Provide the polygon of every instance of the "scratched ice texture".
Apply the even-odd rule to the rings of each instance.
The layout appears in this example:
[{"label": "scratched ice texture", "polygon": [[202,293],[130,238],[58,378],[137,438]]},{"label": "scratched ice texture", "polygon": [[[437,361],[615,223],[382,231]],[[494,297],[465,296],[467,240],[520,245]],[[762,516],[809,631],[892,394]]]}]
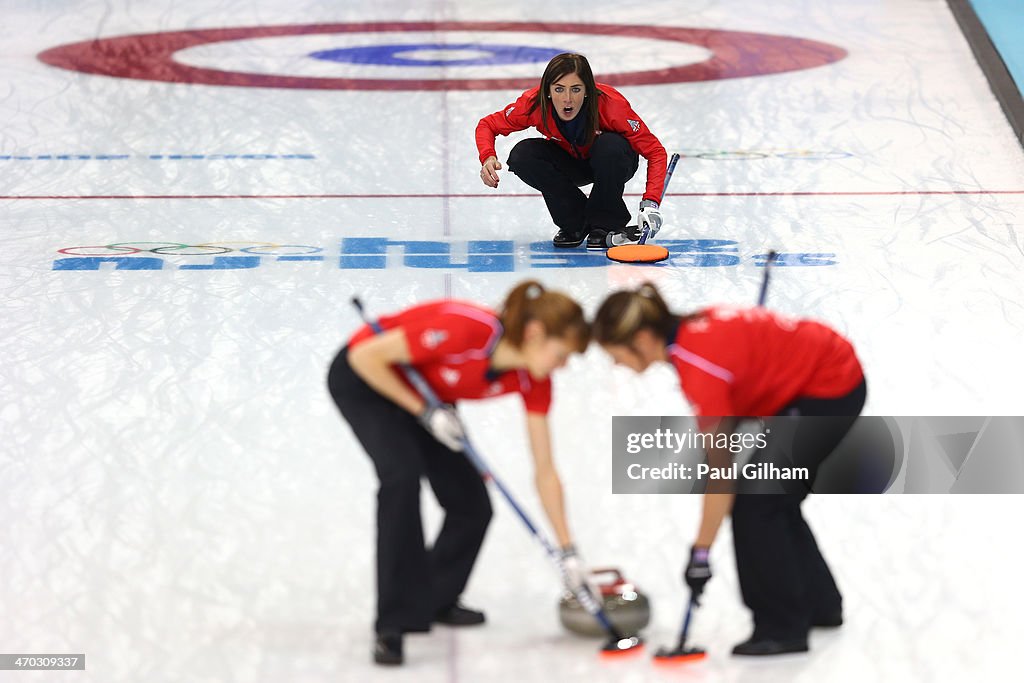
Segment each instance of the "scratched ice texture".
[{"label": "scratched ice texture", "polygon": [[[813,632],[810,654],[769,661],[738,661],[728,650],[750,633],[750,619],[739,598],[728,524],[712,552],[715,574],[692,632],[711,657],[681,672],[660,672],[647,656],[610,663],[598,660],[595,643],[565,634],[557,622],[558,577],[502,500],[465,597],[489,615],[485,628],[409,636],[406,668],[384,674],[370,663],[375,481],[372,468],[325,393],[325,367],[358,320],[347,302],[356,293],[378,313],[434,298],[457,297],[497,306],[511,285],[530,276],[575,295],[591,313],[608,291],[651,278],[679,311],[711,302],[753,303],[762,271],[755,258],[773,248],[796,256],[772,278],[771,308],[828,322],[853,339],[869,377],[868,413],[880,415],[1022,415],[1024,157],[944,1],[676,1],[552,3],[235,1],[152,3],[6,0],[0,27],[0,488],[0,652],[85,652],[86,672],[0,672],[3,681],[472,681],[481,680],[948,681],[1004,679],[1024,632],[1019,496],[811,497],[804,509],[845,595],[846,625],[834,632]],[[585,51],[599,76],[705,60],[703,47],[661,40],[657,27],[689,27],[798,37],[841,47],[849,54],[832,64],[764,76],[620,87],[668,149],[684,153],[665,204],[663,240],[689,240],[659,267],[611,266],[600,256],[551,252],[552,227],[540,197],[507,171],[497,192],[480,185],[473,132],[477,119],[514,101],[519,90],[332,90],[202,85],[109,77],[48,66],[35,56],[56,46],[99,38],[197,29],[372,21],[545,22],[513,32],[460,31],[353,33],[216,42],[180,54],[182,64],[257,73],[380,78],[539,77],[543,63],[477,67],[364,67],[313,60],[310,51],[381,43],[518,44]],[[631,378],[594,347],[556,376],[552,420],[556,456],[578,545],[591,565],[618,565],[653,599],[652,646],[674,641],[685,598],[678,574],[698,518],[697,498],[611,495],[611,415],[687,414],[687,407],[665,367]],[[540,518],[519,402],[505,398],[462,406],[472,439],[533,515]],[[580,33],[565,27],[580,23],[649,25],[648,38]],[[428,492],[423,501],[429,532],[438,530],[440,513]],[[627,190],[632,205],[643,188],[643,165]],[[503,159],[521,134],[497,143]]]}]

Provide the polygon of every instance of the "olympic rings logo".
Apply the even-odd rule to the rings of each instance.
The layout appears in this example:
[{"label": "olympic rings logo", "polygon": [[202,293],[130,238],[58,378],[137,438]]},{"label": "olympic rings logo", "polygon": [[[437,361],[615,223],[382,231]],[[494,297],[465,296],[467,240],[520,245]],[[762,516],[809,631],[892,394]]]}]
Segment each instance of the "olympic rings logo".
[{"label": "olympic rings logo", "polygon": [[833,160],[854,157],[852,153],[839,150],[782,150],[768,149],[760,150],[756,149],[748,150],[694,150],[679,150],[681,157],[718,161],[748,161],[775,158],[795,160],[813,160],[818,161]]},{"label": "olympic rings logo", "polygon": [[185,256],[210,256],[226,254],[237,251],[244,254],[262,256],[293,256],[313,254],[323,251],[322,247],[307,245],[281,244],[262,242],[210,242],[193,245],[182,243],[138,241],[95,246],[78,246],[59,249],[58,253],[74,256],[127,256],[144,253]]}]

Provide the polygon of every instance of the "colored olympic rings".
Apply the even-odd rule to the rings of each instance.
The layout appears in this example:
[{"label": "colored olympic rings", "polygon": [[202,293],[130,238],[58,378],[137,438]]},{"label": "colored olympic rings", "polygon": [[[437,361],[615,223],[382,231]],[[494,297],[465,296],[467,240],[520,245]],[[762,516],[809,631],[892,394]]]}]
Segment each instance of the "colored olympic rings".
[{"label": "colored olympic rings", "polygon": [[58,253],[74,256],[126,256],[143,253],[184,256],[212,256],[230,253],[235,251],[248,255],[288,256],[314,254],[323,251],[321,247],[306,245],[283,244],[260,242],[210,242],[192,245],[182,243],[139,241],[95,246],[78,246],[59,249]]}]

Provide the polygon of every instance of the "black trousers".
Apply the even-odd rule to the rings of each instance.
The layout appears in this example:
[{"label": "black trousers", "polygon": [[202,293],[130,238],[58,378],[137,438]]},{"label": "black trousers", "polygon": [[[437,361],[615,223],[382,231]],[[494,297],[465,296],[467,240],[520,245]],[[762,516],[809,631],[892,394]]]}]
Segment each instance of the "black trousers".
[{"label": "black trousers", "polygon": [[[347,360],[347,349],[343,349],[333,362],[327,379],[330,394],[375,466],[380,483],[377,496],[377,632],[393,631],[412,632],[429,630],[435,612],[454,603],[465,588],[493,512],[486,488],[480,475],[462,453],[453,452],[431,436],[413,416],[368,386],[352,369]],[[446,516],[443,526],[431,549],[426,547],[420,512],[420,480],[426,476]]]},{"label": "black trousers", "polygon": [[[623,199],[624,186],[636,173],[640,157],[620,134],[606,132],[596,137],[588,159],[576,159],[554,142],[540,138],[525,139],[516,144],[508,157],[508,168],[527,184],[542,193],[553,221],[560,230],[573,235],[588,234],[594,227],[609,231],[621,230],[628,224],[632,216]],[[591,183],[593,186],[589,197],[578,188]]]},{"label": "black trousers", "polygon": [[[753,614],[755,636],[782,639],[805,638],[813,622],[841,614],[842,598],[831,572],[801,511],[801,503],[809,492],[809,485],[803,484],[787,493],[738,494],[735,499],[732,516],[735,557],[743,601]],[[866,396],[866,383],[862,383],[848,395],[834,399],[798,399],[781,411],[780,415],[821,416],[828,418],[800,422],[793,436],[792,462],[783,463],[808,467],[813,477],[821,463],[829,456],[853,425],[863,406]],[[750,462],[774,460],[771,452],[758,452]]]}]

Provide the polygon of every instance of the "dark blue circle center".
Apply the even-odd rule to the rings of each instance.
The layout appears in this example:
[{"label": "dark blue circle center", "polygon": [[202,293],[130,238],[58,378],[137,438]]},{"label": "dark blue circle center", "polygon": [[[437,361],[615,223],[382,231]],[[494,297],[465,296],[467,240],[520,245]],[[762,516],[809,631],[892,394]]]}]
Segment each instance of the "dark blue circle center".
[{"label": "dark blue circle center", "polygon": [[[486,45],[474,43],[454,44],[431,43],[401,44],[366,46],[336,49],[313,52],[309,56],[320,60],[367,65],[436,67],[441,66],[484,66],[533,63],[543,63],[566,50],[561,49],[511,45]],[[472,50],[489,53],[486,55],[473,58],[433,59],[418,59],[400,56],[404,53],[421,50]]]}]

